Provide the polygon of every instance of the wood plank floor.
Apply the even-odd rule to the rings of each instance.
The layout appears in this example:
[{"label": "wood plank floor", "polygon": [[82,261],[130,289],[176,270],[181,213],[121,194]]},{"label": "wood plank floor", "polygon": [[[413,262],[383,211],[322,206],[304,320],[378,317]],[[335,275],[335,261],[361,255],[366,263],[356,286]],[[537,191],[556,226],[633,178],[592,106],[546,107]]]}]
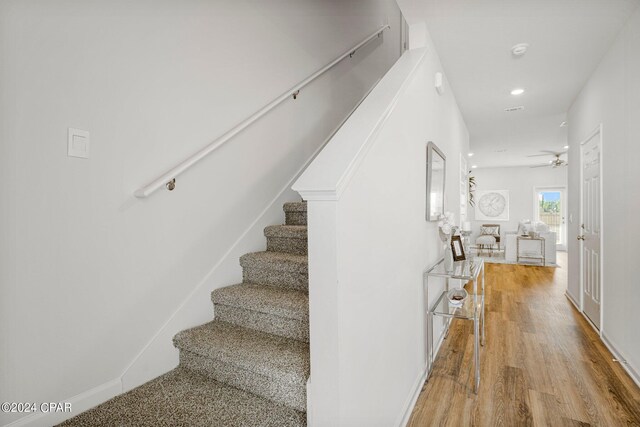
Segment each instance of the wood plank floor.
[{"label": "wood plank floor", "polygon": [[486,344],[481,354],[481,384],[477,397],[472,390],[473,322],[455,320],[434,364],[432,375],[422,390],[409,422],[409,426],[517,426],[526,425],[549,426],[611,426],[640,425],[640,390],[613,358],[590,325],[565,297],[567,274],[565,253],[559,253],[560,268],[496,264],[486,264]]}]

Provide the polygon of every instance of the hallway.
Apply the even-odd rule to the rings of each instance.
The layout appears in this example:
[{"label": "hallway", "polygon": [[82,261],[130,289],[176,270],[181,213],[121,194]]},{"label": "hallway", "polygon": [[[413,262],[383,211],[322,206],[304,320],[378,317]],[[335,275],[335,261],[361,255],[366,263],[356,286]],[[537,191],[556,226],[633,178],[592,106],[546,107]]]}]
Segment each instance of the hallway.
[{"label": "hallway", "polygon": [[433,373],[421,392],[409,422],[409,426],[452,425],[505,426],[536,425],[601,425],[605,426],[640,425],[640,390],[617,363],[612,362],[612,355],[601,342],[593,329],[564,295],[567,281],[567,253],[561,251],[558,258],[561,268],[552,268],[498,264],[486,264],[487,283],[486,296],[486,344],[481,354],[481,384],[477,398],[472,391],[472,322],[454,321],[435,362]]}]

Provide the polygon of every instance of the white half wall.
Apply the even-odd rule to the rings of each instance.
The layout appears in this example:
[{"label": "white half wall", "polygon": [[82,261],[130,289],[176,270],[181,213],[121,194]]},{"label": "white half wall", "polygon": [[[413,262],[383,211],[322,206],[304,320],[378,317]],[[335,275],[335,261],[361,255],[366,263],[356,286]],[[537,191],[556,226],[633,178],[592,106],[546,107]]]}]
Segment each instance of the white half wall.
[{"label": "white half wall", "polygon": [[[640,343],[637,326],[640,322],[640,289],[638,285],[640,274],[640,264],[635,259],[640,240],[639,216],[640,212],[640,105],[640,7],[631,16],[613,44],[570,108],[568,117],[570,149],[569,154],[569,186],[570,190],[569,211],[578,219],[580,212],[580,172],[579,168],[580,144],[602,123],[603,204],[603,291],[602,308],[603,312],[602,335],[619,355],[629,363],[629,369],[635,372],[637,382],[640,378]],[[579,246],[576,238],[579,233],[579,219],[569,226],[569,276],[568,291],[576,301],[580,301],[580,269]]]},{"label": "white half wall", "polygon": [[[119,380],[127,390],[174,367],[178,358],[170,340],[173,331],[212,319],[209,291],[242,280],[237,258],[241,252],[264,249],[261,227],[282,221],[281,201],[298,197],[287,189],[292,179],[371,86],[395,63],[400,53],[400,12],[394,0],[313,1],[185,0],[141,1],[7,0],[0,3],[0,178],[4,184],[0,189],[0,401],[58,402],[99,389],[113,393]],[[386,23],[393,28],[303,90],[297,100],[286,102],[180,178],[174,192],[161,191],[146,200],[135,199],[132,192],[165,170],[195,152]],[[69,127],[90,131],[90,159],[67,158],[67,131]],[[0,425],[19,419],[20,414],[1,414]]]},{"label": "white half wall", "polygon": [[[426,147],[428,141],[434,141],[447,157],[446,209],[456,210],[460,200],[459,181],[460,153],[468,151],[468,133],[452,92],[439,96],[433,86],[434,74],[442,68],[432,43],[427,38],[427,48],[407,51],[293,186],[308,201],[310,290],[311,374],[308,395],[310,410],[308,417],[310,426],[398,426],[406,422],[425,376],[427,357],[425,317],[427,301],[433,303],[443,288],[443,282],[432,281],[427,296],[423,285],[423,272],[440,258],[443,245],[438,236],[437,223],[425,221],[426,187]],[[442,323],[437,321],[436,336],[440,335]]]},{"label": "white half wall", "polygon": [[509,208],[509,221],[501,221],[475,220],[475,207],[468,206],[468,215],[472,223],[472,239],[479,235],[481,225],[485,223],[493,223],[500,224],[502,234],[508,231],[517,231],[519,221],[525,219],[534,220],[534,189],[544,187],[567,187],[567,167],[551,168],[507,167],[499,168],[479,168],[472,171],[471,175],[476,177],[476,191],[499,190],[508,190],[510,199]]}]

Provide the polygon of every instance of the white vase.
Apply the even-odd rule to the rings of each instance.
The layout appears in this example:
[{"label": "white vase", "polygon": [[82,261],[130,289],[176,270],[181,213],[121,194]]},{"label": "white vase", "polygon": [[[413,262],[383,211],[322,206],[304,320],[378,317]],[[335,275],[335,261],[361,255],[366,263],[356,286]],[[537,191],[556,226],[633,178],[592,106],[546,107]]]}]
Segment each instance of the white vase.
[{"label": "white vase", "polygon": [[450,242],[446,243],[445,242],[444,255],[444,263],[445,269],[448,273],[449,272],[453,271],[454,263],[453,255]]}]

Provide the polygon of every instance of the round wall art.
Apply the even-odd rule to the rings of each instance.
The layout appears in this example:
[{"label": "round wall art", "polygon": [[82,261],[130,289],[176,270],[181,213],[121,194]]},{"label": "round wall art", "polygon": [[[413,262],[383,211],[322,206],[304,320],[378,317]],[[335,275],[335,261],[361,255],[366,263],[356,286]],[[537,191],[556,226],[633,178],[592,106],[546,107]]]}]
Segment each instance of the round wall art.
[{"label": "round wall art", "polygon": [[509,219],[509,192],[506,190],[493,190],[491,191],[476,191],[477,201],[475,208],[475,220],[483,220],[506,221]]}]

